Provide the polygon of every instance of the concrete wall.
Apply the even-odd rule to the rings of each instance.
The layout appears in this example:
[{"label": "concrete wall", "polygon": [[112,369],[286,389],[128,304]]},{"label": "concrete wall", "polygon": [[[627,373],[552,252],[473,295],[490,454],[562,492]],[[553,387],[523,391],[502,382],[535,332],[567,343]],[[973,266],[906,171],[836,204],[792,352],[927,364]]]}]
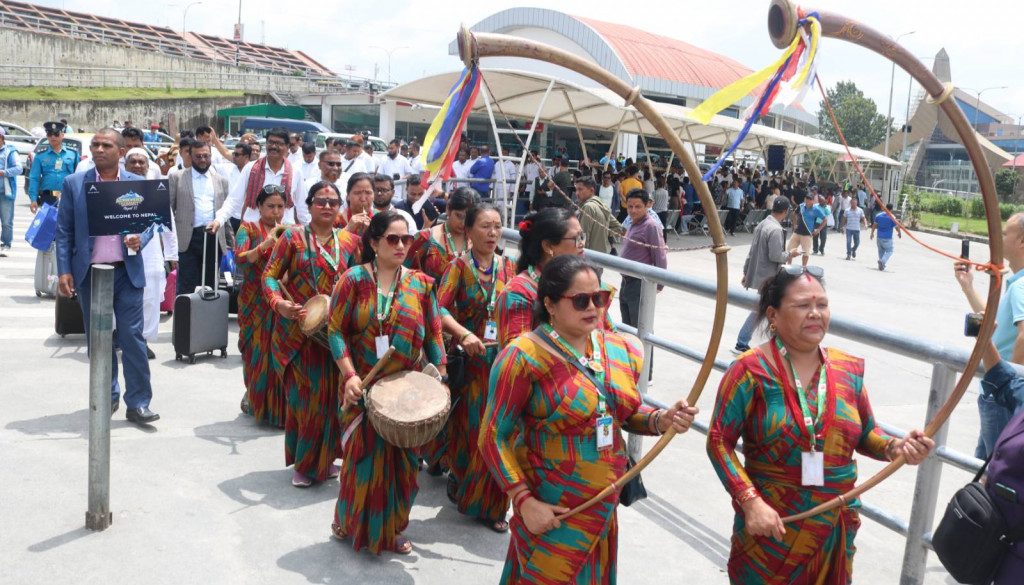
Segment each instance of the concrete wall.
[{"label": "concrete wall", "polygon": [[173,70],[209,73],[239,73],[245,70],[233,66],[163,55],[155,52],[52,35],[1,28],[0,33],[0,45],[5,49],[0,54],[0,62],[4,65],[36,65],[56,67],[102,67]]},{"label": "concrete wall", "polygon": [[265,102],[266,96],[249,95],[242,97],[148,100],[76,101],[0,101],[0,115],[6,121],[12,122],[26,128],[40,126],[46,121],[65,117],[76,130],[91,131],[109,125],[115,120],[122,121],[131,120],[136,127],[146,127],[148,121],[163,121],[171,123],[172,118],[179,128],[192,128],[204,124],[210,124],[217,128],[216,110],[223,108]]}]

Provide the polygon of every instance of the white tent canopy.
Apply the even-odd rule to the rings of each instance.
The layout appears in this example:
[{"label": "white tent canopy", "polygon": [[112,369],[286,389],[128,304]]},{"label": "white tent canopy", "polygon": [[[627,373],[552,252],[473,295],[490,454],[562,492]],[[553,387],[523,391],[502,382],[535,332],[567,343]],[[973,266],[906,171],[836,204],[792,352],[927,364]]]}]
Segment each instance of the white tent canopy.
[{"label": "white tent canopy", "polygon": [[[653,127],[632,106],[626,107],[623,99],[606,88],[584,87],[568,81],[536,73],[499,69],[482,69],[485,83],[473,107],[473,113],[485,113],[486,108],[483,92],[490,90],[498,125],[505,125],[498,108],[512,119],[533,119],[540,107],[539,119],[550,124],[572,126],[615,133],[620,126],[622,131],[650,136],[659,136]],[[655,106],[681,139],[687,142],[718,146],[724,149],[730,145],[744,125],[744,120],[723,116],[715,116],[708,125],[701,125],[686,118],[691,108],[654,101]],[[845,156],[847,150],[841,145],[755,123],[739,148],[743,150],[761,151],[772,145],[785,145],[789,157],[819,150]],[[381,100],[440,106],[462,72],[451,72],[427,77],[400,85],[383,93]],[[850,148],[857,160],[898,167],[901,163],[874,152]],[[549,86],[552,90],[545,101]]]}]

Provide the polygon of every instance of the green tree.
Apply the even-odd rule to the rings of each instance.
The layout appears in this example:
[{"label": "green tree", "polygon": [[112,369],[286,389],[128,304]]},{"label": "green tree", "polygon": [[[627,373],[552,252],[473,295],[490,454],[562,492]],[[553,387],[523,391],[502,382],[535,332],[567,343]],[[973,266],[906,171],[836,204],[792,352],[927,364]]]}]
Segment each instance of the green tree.
[{"label": "green tree", "polygon": [[[840,127],[849,145],[857,148],[870,149],[884,141],[888,122],[885,117],[879,114],[875,103],[871,98],[866,98],[853,81],[841,81],[832,89],[828,89],[826,93],[831,104]],[[824,140],[840,143],[839,135],[833,124],[824,100],[819,104],[819,133]]]},{"label": "green tree", "polygon": [[1013,169],[1000,169],[995,174],[995,181],[997,194],[1004,199],[1010,198],[1013,194],[1019,181],[1019,174]]}]

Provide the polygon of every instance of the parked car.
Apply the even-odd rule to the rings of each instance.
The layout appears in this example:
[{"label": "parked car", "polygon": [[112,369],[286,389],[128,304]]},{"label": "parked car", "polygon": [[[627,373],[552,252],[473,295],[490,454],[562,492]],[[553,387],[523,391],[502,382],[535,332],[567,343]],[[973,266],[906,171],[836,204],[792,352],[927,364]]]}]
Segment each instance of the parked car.
[{"label": "parked car", "polygon": [[245,118],[240,127],[240,134],[251,132],[265,139],[266,132],[274,128],[284,128],[290,133],[302,133],[304,142],[314,142],[318,133],[329,132],[327,127],[317,122],[302,120],[260,117]]},{"label": "parked car", "polygon": [[[315,145],[318,152],[326,149],[326,138],[330,138],[346,140],[351,138],[354,134],[346,133],[320,132],[315,139]],[[374,158],[381,162],[387,155],[388,143],[377,136],[370,135],[366,140],[373,146],[374,152]]]},{"label": "parked car", "polygon": [[29,131],[15,124],[4,121],[0,121],[0,125],[6,133],[5,141],[15,147],[18,153],[19,161],[23,168],[23,174],[27,175],[32,162],[32,155],[38,143],[42,140],[45,142],[44,137],[34,135]]}]

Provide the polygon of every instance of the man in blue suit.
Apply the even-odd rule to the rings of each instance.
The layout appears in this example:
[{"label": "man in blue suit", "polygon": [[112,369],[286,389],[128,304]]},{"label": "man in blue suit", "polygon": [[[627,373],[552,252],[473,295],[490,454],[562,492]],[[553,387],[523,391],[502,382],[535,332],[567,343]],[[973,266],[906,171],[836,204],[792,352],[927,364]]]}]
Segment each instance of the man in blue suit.
[{"label": "man in blue suit", "polygon": [[[119,132],[111,128],[104,128],[95,134],[89,147],[96,168],[66,177],[63,183],[61,203],[59,207],[56,240],[60,295],[71,297],[77,292],[83,311],[88,336],[91,285],[90,272],[92,264],[109,264],[114,266],[113,309],[117,324],[116,345],[122,349],[126,391],[124,396],[129,422],[148,425],[160,417],[149,409],[152,392],[143,328],[143,292],[146,282],[142,256],[137,254],[141,243],[139,235],[89,237],[87,202],[84,185],[93,181],[141,180],[145,178],[119,170],[119,162],[125,153],[124,140]],[[116,352],[112,352],[112,413],[118,409],[120,393]]]}]

